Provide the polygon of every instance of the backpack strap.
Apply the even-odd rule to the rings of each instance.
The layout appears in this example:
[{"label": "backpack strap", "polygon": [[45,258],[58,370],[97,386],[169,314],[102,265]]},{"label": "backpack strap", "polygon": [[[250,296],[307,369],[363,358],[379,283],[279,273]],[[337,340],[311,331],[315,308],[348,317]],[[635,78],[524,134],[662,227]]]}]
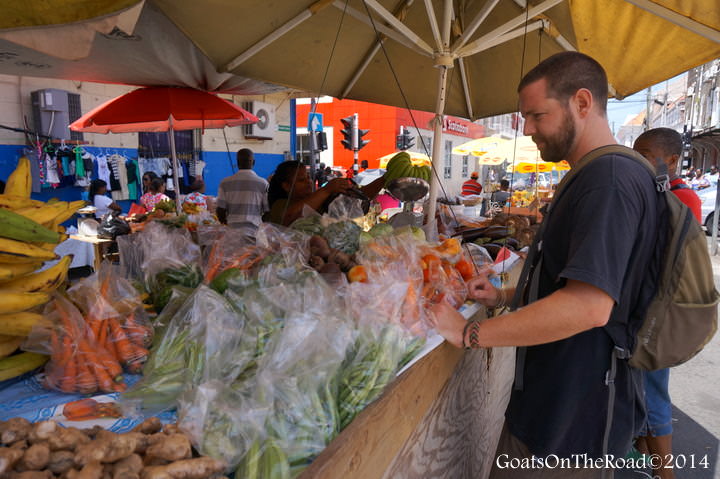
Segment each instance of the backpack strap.
[{"label": "backpack strap", "polygon": [[683,183],[678,183],[678,184],[671,186],[670,191],[673,191],[683,189],[691,189],[687,184]]}]

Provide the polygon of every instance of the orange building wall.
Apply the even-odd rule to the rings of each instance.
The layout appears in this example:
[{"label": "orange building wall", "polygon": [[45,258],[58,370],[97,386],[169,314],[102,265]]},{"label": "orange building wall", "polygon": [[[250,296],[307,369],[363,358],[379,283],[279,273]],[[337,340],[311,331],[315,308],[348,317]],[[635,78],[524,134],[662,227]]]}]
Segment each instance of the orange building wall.
[{"label": "orange building wall", "polygon": [[[334,126],[334,138],[328,138],[328,142],[333,141],[333,165],[348,168],[353,165],[353,151],[345,149],[341,142],[343,135],[339,132],[343,127],[340,119],[358,113],[359,129],[371,129],[364,138],[372,141],[359,151],[358,165],[364,160],[368,160],[368,168],[379,168],[379,158],[396,151],[396,137],[399,133],[399,126],[412,127],[411,113],[405,109],[389,106],[352,100],[341,100],[335,99],[330,103],[317,103],[316,112],[323,114],[323,126]],[[459,136],[465,136],[469,139],[478,138],[484,136],[484,127],[458,118],[450,117],[455,121],[461,123],[468,128],[468,134],[452,133]],[[432,130],[431,121],[435,114],[412,110],[412,116],[419,129]],[[296,107],[297,126],[307,126],[310,104],[301,104]],[[416,136],[416,132],[411,132],[412,136]]]}]

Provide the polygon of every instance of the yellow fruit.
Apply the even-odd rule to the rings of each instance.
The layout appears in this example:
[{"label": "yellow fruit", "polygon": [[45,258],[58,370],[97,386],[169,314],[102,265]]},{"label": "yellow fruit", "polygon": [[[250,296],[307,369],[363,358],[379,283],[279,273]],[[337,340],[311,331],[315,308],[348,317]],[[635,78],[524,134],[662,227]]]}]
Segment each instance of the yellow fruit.
[{"label": "yellow fruit", "polygon": [[44,318],[41,314],[24,311],[24,312],[5,314],[0,315],[0,333],[1,335],[28,337],[33,326]]},{"label": "yellow fruit", "polygon": [[78,201],[70,202],[67,208],[54,218],[54,223],[60,224],[68,220],[73,217],[77,210],[85,206],[85,202],[81,200]]},{"label": "yellow fruit", "polygon": [[66,211],[69,205],[65,202],[58,202],[51,204],[47,204],[39,208],[31,207],[22,208],[15,211],[17,213],[40,224],[45,224],[54,221],[59,216]]},{"label": "yellow fruit", "polygon": [[5,263],[0,263],[0,290],[2,287],[2,282],[13,279],[32,272],[41,267],[42,262],[32,262],[28,263],[19,263],[15,264]]},{"label": "yellow fruit", "polygon": [[2,291],[31,292],[51,292],[58,288],[66,280],[69,267],[72,261],[72,255],[68,255],[63,257],[58,263],[42,271],[17,278],[2,284]]},{"label": "yellow fruit", "polygon": [[5,314],[26,311],[32,308],[47,303],[51,297],[47,293],[37,292],[25,293],[27,292],[16,292],[0,290],[0,314]]},{"label": "yellow fruit", "polygon": [[0,358],[4,358],[15,352],[25,339],[24,337],[10,336],[0,335]]},{"label": "yellow fruit", "polygon": [[4,194],[0,194],[0,207],[8,209],[15,211],[19,209],[26,208],[37,208],[45,206],[45,203],[37,200],[33,200],[29,198],[20,197],[15,195]]},{"label": "yellow fruit", "polygon": [[27,352],[23,352],[0,360],[0,381],[2,381],[16,377],[31,371],[43,365],[49,358],[48,356]]},{"label": "yellow fruit", "polygon": [[32,180],[30,168],[30,162],[27,157],[23,156],[18,161],[17,167],[15,169],[8,177],[5,188],[4,193],[10,195],[14,195],[23,198],[30,198]]},{"label": "yellow fruit", "polygon": [[54,259],[58,256],[52,251],[48,251],[36,246],[26,243],[5,238],[0,238],[0,263],[27,263],[42,262]]}]

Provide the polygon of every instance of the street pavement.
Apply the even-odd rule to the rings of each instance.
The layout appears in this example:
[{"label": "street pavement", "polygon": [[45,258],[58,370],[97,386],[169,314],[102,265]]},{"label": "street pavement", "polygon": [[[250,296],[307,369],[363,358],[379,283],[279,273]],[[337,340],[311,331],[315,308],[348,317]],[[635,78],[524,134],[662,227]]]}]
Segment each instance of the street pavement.
[{"label": "street pavement", "polygon": [[[686,363],[671,369],[670,380],[670,394],[673,404],[673,452],[679,460],[687,463],[685,469],[676,469],[676,478],[681,479],[720,479],[720,461],[719,457],[720,443],[720,332],[712,340],[697,356]],[[615,475],[615,479],[635,479],[652,477],[645,472],[631,471],[618,471]],[[718,255],[711,255],[716,286],[720,291],[720,250]],[[695,468],[689,467],[694,458]]]}]

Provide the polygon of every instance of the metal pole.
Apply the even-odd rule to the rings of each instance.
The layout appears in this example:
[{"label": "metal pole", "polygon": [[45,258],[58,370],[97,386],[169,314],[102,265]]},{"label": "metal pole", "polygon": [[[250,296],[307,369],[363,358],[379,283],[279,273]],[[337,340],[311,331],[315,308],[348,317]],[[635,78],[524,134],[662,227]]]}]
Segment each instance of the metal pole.
[{"label": "metal pole", "polygon": [[176,213],[181,214],[180,192],[179,183],[179,177],[178,170],[179,166],[177,158],[175,141],[174,134],[174,130],[172,124],[172,116],[169,119],[169,128],[168,133],[171,153],[173,173],[173,182],[175,193]]},{"label": "metal pole", "polygon": [[444,66],[439,66],[438,95],[436,106],[436,115],[433,121],[434,130],[432,149],[432,166],[434,173],[431,178],[428,205],[425,221],[427,225],[435,226],[435,221],[436,205],[439,188],[439,171],[440,159],[442,152],[442,140],[443,114],[445,105],[447,84],[448,67]]},{"label": "metal pole", "polygon": [[651,129],[651,117],[652,111],[651,107],[652,101],[652,91],[650,86],[647,90],[646,107],[646,112],[645,131]]},{"label": "metal pole", "polygon": [[353,118],[352,136],[353,156],[353,166],[354,176],[358,174],[359,170],[359,165],[358,161],[359,157],[359,144],[361,140],[358,133],[359,125],[359,117],[358,113],[354,113]]},{"label": "metal pole", "polygon": [[[715,208],[713,216],[711,238],[711,245],[712,243],[711,254],[714,255],[718,255],[718,230],[720,207],[720,195],[716,195],[715,204]],[[717,188],[720,188],[720,177],[718,180]]]},{"label": "metal pole", "polygon": [[[310,175],[312,186],[312,191],[316,191],[316,167],[318,163],[317,158],[319,154],[315,132],[312,128],[311,122],[308,120],[308,132],[310,140],[311,149],[310,162]],[[311,114],[316,112],[316,101],[314,97],[311,100]]]}]

